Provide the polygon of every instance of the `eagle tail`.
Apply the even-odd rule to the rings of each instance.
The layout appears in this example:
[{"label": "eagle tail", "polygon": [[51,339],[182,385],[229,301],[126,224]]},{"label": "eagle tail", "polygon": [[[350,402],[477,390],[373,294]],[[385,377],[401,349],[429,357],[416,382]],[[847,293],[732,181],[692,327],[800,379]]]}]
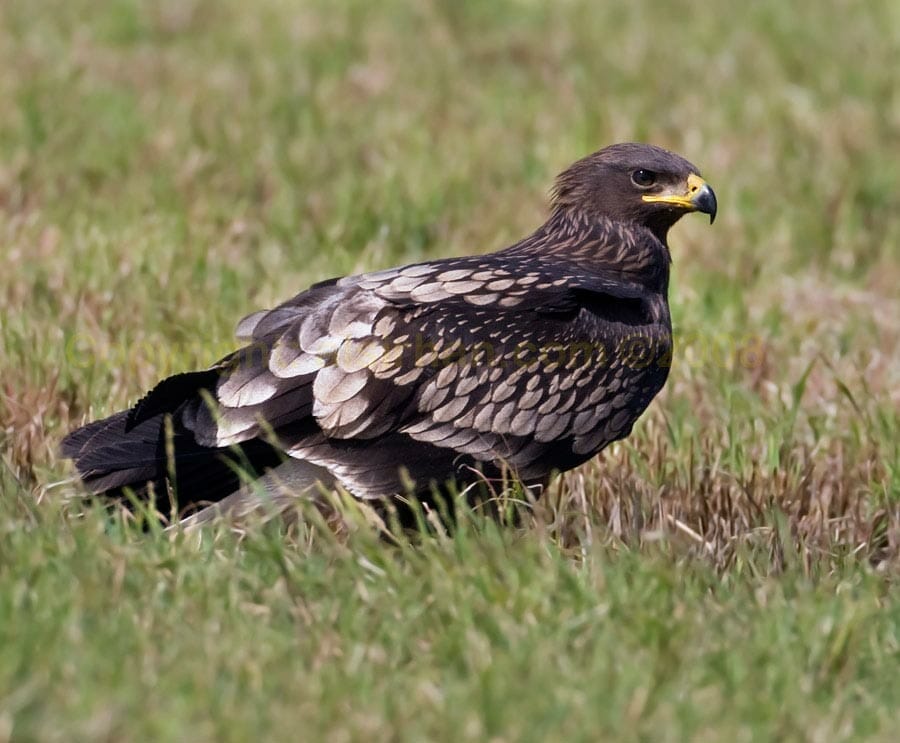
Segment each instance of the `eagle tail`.
[{"label": "eagle tail", "polygon": [[[180,424],[179,415],[185,404],[196,398],[198,390],[166,380],[131,410],[118,412],[107,418],[90,423],[68,434],[61,443],[61,455],[74,461],[77,470],[89,492],[128,504],[126,488],[173,522],[185,512],[220,501],[239,490],[242,484],[283,463],[284,453],[259,438],[226,448],[209,447],[197,443],[193,433]],[[171,508],[177,500],[177,513]]]},{"label": "eagle tail", "polygon": [[135,491],[147,489],[150,483],[156,486],[164,485],[164,468],[160,472],[159,441],[163,425],[162,418],[148,420],[130,430],[127,426],[129,411],[121,411],[107,418],[93,422],[75,430],[63,439],[60,449],[62,455],[74,461],[83,482],[92,493],[101,494],[119,490],[125,487],[133,487]]}]

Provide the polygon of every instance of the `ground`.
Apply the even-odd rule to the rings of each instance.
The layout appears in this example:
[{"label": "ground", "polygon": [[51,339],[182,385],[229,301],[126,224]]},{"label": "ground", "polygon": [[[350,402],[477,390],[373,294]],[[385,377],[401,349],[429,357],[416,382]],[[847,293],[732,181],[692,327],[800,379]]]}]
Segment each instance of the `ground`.
[{"label": "ground", "polygon": [[[740,2],[403,2],[173,1],[6,0],[0,11],[0,739],[33,740],[807,740],[894,740],[900,697],[900,604],[896,582],[900,560],[900,87],[900,7],[896,3]],[[84,505],[56,446],[72,426],[122,408],[167,373],[204,366],[232,349],[236,319],[330,276],[503,247],[541,222],[552,177],[570,162],[610,142],[650,140],[697,162],[719,196],[719,220],[687,218],[674,229],[672,304],[678,347],[670,382],[627,440],[561,480],[537,509],[507,527],[465,517],[458,534],[408,542],[380,539],[351,505],[336,530],[310,513],[305,525],[170,538]]]}]

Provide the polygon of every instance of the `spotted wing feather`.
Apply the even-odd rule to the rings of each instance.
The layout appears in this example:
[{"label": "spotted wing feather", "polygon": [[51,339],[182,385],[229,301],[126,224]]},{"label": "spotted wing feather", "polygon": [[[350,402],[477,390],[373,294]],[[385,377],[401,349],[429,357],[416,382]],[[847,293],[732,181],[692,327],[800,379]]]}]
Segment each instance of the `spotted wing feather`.
[{"label": "spotted wing feather", "polygon": [[[597,278],[587,282],[582,274],[521,259],[518,266],[481,257],[438,262],[343,279],[311,290],[267,313],[257,313],[240,325],[251,344],[222,362],[215,406],[195,411],[194,432],[202,444],[221,446],[275,434],[293,456],[339,466],[339,441],[373,442],[395,434],[481,462],[501,460],[534,473],[546,467],[543,457],[567,436],[577,456],[589,455],[630,426],[630,420],[614,413],[634,405],[634,395],[614,395],[597,405],[596,390],[616,386],[616,365],[597,363],[604,342],[623,334],[645,314],[641,292],[626,282]],[[550,350],[582,344],[591,347],[576,358],[550,358]],[[624,319],[612,322],[596,312],[616,305]],[[606,403],[611,417],[601,415]]]}]

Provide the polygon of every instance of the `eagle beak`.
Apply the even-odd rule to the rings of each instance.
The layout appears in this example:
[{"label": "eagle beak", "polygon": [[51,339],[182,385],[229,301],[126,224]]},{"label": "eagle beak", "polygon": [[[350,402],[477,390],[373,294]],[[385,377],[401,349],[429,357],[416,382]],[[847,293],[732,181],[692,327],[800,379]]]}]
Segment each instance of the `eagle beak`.
[{"label": "eagle beak", "polygon": [[713,190],[698,174],[690,174],[686,182],[686,191],[682,193],[674,193],[646,194],[641,197],[646,202],[665,203],[680,207],[690,211],[697,211],[710,215],[710,223],[714,222],[717,211],[717,200]]}]

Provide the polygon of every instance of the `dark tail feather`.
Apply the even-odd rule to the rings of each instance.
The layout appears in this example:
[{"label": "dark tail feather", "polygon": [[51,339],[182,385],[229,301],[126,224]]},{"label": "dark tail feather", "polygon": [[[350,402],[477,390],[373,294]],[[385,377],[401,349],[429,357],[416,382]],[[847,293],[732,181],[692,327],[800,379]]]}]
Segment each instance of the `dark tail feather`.
[{"label": "dark tail feather", "polygon": [[[207,505],[221,500],[240,487],[243,478],[253,478],[280,464],[285,457],[280,450],[259,439],[224,449],[201,446],[195,440],[193,433],[177,423],[178,411],[185,399],[173,401],[171,435],[167,434],[166,419],[170,413],[152,411],[148,417],[146,404],[139,418],[133,410],[120,412],[77,429],[64,438],[61,445],[62,456],[72,459],[84,483],[92,493],[127,503],[123,489],[128,488],[148,503],[153,494],[153,507],[172,519],[200,504]],[[179,514],[171,513],[170,490],[177,497]]]},{"label": "dark tail feather", "polygon": [[[103,420],[97,421],[75,430],[63,439],[60,449],[63,455],[74,460],[80,477],[91,492],[100,493],[129,486],[137,490],[145,488],[150,481],[157,486],[165,484],[160,476],[165,474],[165,467],[160,473],[160,441],[162,430],[162,418],[148,420],[129,430],[127,424],[129,412],[123,411]],[[163,447],[163,465],[165,460]]]}]

